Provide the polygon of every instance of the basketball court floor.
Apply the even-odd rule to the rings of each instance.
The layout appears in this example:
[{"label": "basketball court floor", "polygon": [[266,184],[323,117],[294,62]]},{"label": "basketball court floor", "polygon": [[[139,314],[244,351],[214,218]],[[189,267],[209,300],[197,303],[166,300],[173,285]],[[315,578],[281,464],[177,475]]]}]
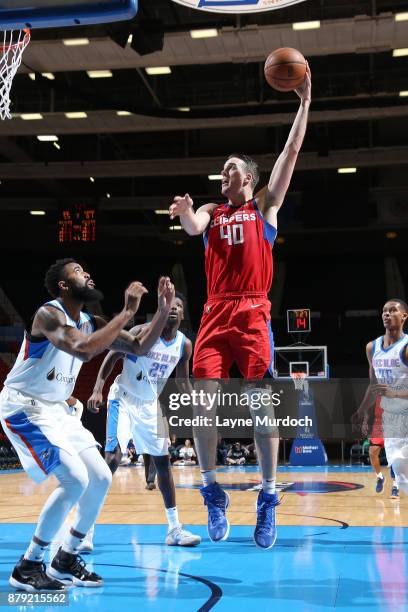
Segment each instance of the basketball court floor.
[{"label": "basketball court floor", "polygon": [[[232,496],[228,517],[232,525],[228,541],[217,544],[210,543],[206,530],[206,514],[198,489],[200,481],[198,468],[174,467],[181,521],[203,537],[200,547],[189,549],[172,548],[165,545],[166,522],[159,491],[145,491],[144,472],[140,467],[119,467],[97,526],[94,552],[86,558],[105,579],[102,589],[76,588],[70,590],[70,610],[96,609],[101,612],[130,609],[158,611],[246,610],[254,605],[269,609],[302,612],[319,612],[331,609],[404,612],[408,609],[408,529],[408,498],[391,499],[389,478],[381,495],[374,493],[375,478],[369,467],[347,466],[280,468],[278,477],[281,504],[278,508],[278,539],[274,548],[266,552],[256,548],[252,539],[259,472],[256,467],[218,468],[218,479]],[[0,473],[0,591],[10,591],[7,582],[11,569],[30,539],[42,505],[54,484],[52,480],[40,486],[34,485],[22,471]]]}]

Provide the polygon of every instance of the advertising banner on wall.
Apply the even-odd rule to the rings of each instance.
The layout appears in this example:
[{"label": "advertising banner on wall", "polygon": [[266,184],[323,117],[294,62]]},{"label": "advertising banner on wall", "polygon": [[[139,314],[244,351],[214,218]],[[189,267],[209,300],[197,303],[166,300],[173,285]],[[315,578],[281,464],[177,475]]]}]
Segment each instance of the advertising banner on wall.
[{"label": "advertising banner on wall", "polygon": [[262,12],[274,10],[287,7],[304,1],[306,0],[172,0],[175,2],[184,6],[210,12],[223,13],[240,14]]}]

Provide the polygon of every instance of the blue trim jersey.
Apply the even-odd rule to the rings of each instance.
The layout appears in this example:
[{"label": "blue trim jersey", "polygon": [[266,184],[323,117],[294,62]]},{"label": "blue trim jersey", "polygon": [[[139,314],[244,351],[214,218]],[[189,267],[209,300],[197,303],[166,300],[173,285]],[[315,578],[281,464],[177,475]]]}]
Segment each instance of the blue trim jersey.
[{"label": "blue trim jersey", "polygon": [[166,382],[182,356],[186,337],[182,332],[178,331],[175,338],[167,343],[163,338],[159,338],[147,354],[143,356],[125,355],[122,372],[116,378],[114,384],[118,386],[120,390],[127,392],[138,398],[143,402],[150,403],[156,401]]},{"label": "blue trim jersey", "polygon": [[215,296],[224,296],[229,294],[242,295],[257,293],[266,296],[270,289],[273,277],[273,266],[272,249],[277,233],[277,229],[266,221],[258,209],[257,200],[254,198],[240,206],[233,206],[228,203],[221,204],[213,210],[210,223],[203,236],[205,247],[205,267],[207,279],[207,291],[209,300]]},{"label": "blue trim jersey", "polygon": [[[5,382],[5,386],[35,398],[55,402],[65,401],[72,395],[79,372],[83,362],[79,359],[57,348],[45,337],[37,338],[26,332],[16,361]],[[85,312],[81,312],[79,322],[75,322],[68,314],[58,300],[52,300],[44,305],[54,307],[64,313],[67,326],[75,327],[86,335],[91,334],[94,330],[93,318]]]},{"label": "blue trim jersey", "polygon": [[[391,390],[408,392],[408,363],[405,362],[403,353],[408,343],[408,335],[404,334],[399,340],[395,342],[387,348],[384,348],[384,335],[373,341],[372,364],[378,383],[387,385]],[[408,414],[408,399],[397,398],[381,397],[381,406],[385,412],[400,413]]]}]

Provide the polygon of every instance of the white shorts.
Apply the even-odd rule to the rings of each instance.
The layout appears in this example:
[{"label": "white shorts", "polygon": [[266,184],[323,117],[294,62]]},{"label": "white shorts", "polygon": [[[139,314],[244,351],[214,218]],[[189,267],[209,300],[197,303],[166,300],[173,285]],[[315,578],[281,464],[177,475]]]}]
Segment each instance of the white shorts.
[{"label": "white shorts", "polygon": [[396,413],[389,411],[383,411],[382,421],[384,440],[384,446],[388,462],[391,466],[396,457],[400,457],[400,450],[408,446],[408,412]]},{"label": "white shorts", "polygon": [[384,440],[384,446],[386,454],[388,464],[391,465],[397,458],[401,458],[401,451],[403,450],[405,454],[408,448],[408,438],[388,438]]},{"label": "white shorts", "polygon": [[51,402],[37,399],[5,386],[0,394],[0,419],[5,433],[16,450],[23,468],[32,479],[38,483],[46,479],[60,463],[59,449],[63,449],[71,455],[76,456],[85,449],[98,445],[92,433],[83,426],[81,421],[72,415],[71,410],[65,402]]},{"label": "white shorts", "polygon": [[168,434],[166,424],[162,415],[159,402],[147,403],[126,391],[122,390],[118,385],[113,384],[109,392],[105,452],[114,452],[118,444],[124,454],[131,438],[138,453],[145,453],[155,456],[163,456],[168,454]]}]

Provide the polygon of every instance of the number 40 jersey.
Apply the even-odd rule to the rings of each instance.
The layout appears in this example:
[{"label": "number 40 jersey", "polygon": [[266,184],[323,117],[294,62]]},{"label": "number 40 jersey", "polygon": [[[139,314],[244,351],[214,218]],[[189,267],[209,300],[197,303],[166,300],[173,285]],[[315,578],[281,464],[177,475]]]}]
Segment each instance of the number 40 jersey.
[{"label": "number 40 jersey", "polygon": [[166,382],[182,356],[186,336],[178,330],[175,338],[168,342],[160,337],[145,356],[126,355],[124,359],[122,372],[116,378],[114,382],[114,386],[119,385],[120,389],[135,396],[144,402],[149,403],[155,402]]},{"label": "number 40 jersey", "polygon": [[264,220],[258,209],[255,198],[240,206],[234,206],[227,203],[219,205],[213,212],[209,226],[204,235],[204,241],[206,250],[205,259],[208,299],[229,294],[243,295],[256,293],[261,294],[267,294],[271,286],[273,275],[272,247],[277,233],[276,228]]}]

